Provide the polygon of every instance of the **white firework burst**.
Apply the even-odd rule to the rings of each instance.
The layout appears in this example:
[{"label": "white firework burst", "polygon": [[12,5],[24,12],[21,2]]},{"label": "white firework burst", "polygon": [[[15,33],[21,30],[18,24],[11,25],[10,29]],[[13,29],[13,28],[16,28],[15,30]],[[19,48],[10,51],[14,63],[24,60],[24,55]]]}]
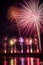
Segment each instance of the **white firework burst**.
[{"label": "white firework burst", "polygon": [[[19,21],[18,20],[19,15],[20,11],[20,9],[16,6],[13,5],[9,7],[7,11],[7,16],[8,20],[12,21],[11,22],[12,25],[7,29],[10,29],[15,30],[13,29],[17,30],[17,26],[19,26],[15,23],[16,24],[12,24],[13,23]],[[13,21],[14,21],[15,22],[13,22]],[[19,29],[18,30],[19,32]]]},{"label": "white firework burst", "polygon": [[40,30],[41,26],[42,23],[43,25],[43,5],[42,3],[39,7],[39,2],[38,1],[36,2],[35,0],[33,2],[33,0],[28,3],[25,1],[25,4],[22,4],[22,7],[21,12],[19,16],[19,22],[17,22],[21,32],[22,30],[24,34],[26,32],[28,35],[30,28],[32,33],[33,32],[33,28],[37,29],[36,28],[37,25],[39,30]]},{"label": "white firework burst", "polygon": [[[29,32],[30,31],[30,35],[33,31],[37,31],[37,34],[36,35],[38,35],[38,39],[39,39],[39,46],[41,51],[41,42],[40,42],[40,30],[42,26],[40,25],[43,24],[43,3],[39,5],[39,1],[33,0],[31,1],[31,0],[29,1],[29,3],[28,2],[24,1],[25,2],[25,4],[22,4],[22,9],[21,9],[21,12],[19,16],[19,22],[17,22],[18,23],[18,27],[19,27],[20,32],[22,32],[23,35],[25,32],[27,35]],[[31,31],[30,30],[31,30]],[[23,31],[23,32],[22,31]]]}]

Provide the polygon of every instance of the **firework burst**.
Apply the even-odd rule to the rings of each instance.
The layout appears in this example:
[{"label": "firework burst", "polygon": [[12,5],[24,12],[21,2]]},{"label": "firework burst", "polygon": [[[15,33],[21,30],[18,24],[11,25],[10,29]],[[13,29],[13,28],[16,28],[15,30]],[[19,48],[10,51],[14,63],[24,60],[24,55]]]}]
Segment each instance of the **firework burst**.
[{"label": "firework burst", "polygon": [[21,6],[20,12],[18,8],[10,7],[10,9],[8,9],[8,20],[9,18],[12,22],[12,20],[16,20],[17,25],[19,30],[22,34],[26,33],[27,35],[30,31],[30,34],[34,32],[32,31],[37,31],[37,35],[38,35],[40,50],[41,49],[40,38],[40,31],[42,27],[43,23],[43,3],[39,5],[39,1],[37,0],[31,0],[28,2],[29,1],[24,1],[24,4],[21,4],[22,8]]},{"label": "firework burst", "polygon": [[8,9],[8,11],[7,16],[8,20],[13,21],[14,19],[17,20],[18,18],[19,12],[19,8],[12,6]]},{"label": "firework burst", "polygon": [[[16,20],[17,25],[21,32],[23,32],[23,34],[26,33],[28,34],[31,29],[31,31],[30,35],[32,33],[35,28],[36,30],[36,26],[38,26],[39,31],[42,26],[40,25],[43,24],[43,2],[40,6],[39,3],[39,1],[37,0],[30,0],[29,2],[27,1],[28,2],[24,1],[24,4],[21,4],[22,8],[20,9],[17,7],[11,6],[8,10],[7,16],[8,20],[12,21],[15,20]],[[15,27],[17,26],[15,25],[14,25]],[[12,25],[12,27],[13,27],[13,26]],[[33,30],[33,28],[34,28],[34,29]]]},{"label": "firework burst", "polygon": [[[25,4],[22,4],[22,7],[21,12],[19,16],[19,22],[17,22],[21,32],[23,31],[23,34],[26,33],[28,34],[31,28],[31,34],[35,28],[36,30],[37,25],[38,27],[39,31],[42,26],[40,25],[43,24],[43,5],[42,3],[39,7],[39,2],[34,0],[35,1],[31,0],[33,1],[30,0],[30,2],[28,4],[25,0]],[[34,29],[33,30],[33,28],[34,28]]]},{"label": "firework burst", "polygon": [[[23,31],[23,35],[25,32],[27,35],[29,32],[30,31],[30,35],[33,31],[37,31],[37,34],[36,35],[38,35],[38,39],[39,39],[39,46],[40,46],[40,50],[41,50],[41,42],[40,42],[40,29],[42,28],[42,25],[41,24],[43,24],[43,3],[41,5],[39,5],[39,1],[36,0],[33,0],[31,1],[31,0],[29,1],[29,3],[28,2],[24,1],[25,2],[25,4],[22,4],[21,14],[20,14],[18,25],[19,26],[21,32]],[[30,30],[31,30],[31,31]]]}]

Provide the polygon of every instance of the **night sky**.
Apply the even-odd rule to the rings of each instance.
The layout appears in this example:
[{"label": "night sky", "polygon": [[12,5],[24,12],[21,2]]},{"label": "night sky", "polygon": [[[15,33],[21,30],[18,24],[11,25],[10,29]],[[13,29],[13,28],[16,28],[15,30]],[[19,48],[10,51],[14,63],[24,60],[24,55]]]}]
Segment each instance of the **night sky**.
[{"label": "night sky", "polygon": [[[13,27],[13,29],[9,27],[15,24],[12,22],[12,23],[8,21],[7,16],[6,18],[8,8],[13,5],[20,7],[19,6],[20,1],[22,4],[23,2],[23,0],[0,0],[0,37],[5,36],[3,35],[10,36],[15,36],[19,37],[19,32],[17,27],[17,29],[16,31]],[[41,41],[43,45],[43,31],[41,34]],[[41,2],[42,4],[43,0],[40,0],[40,4]]]}]

